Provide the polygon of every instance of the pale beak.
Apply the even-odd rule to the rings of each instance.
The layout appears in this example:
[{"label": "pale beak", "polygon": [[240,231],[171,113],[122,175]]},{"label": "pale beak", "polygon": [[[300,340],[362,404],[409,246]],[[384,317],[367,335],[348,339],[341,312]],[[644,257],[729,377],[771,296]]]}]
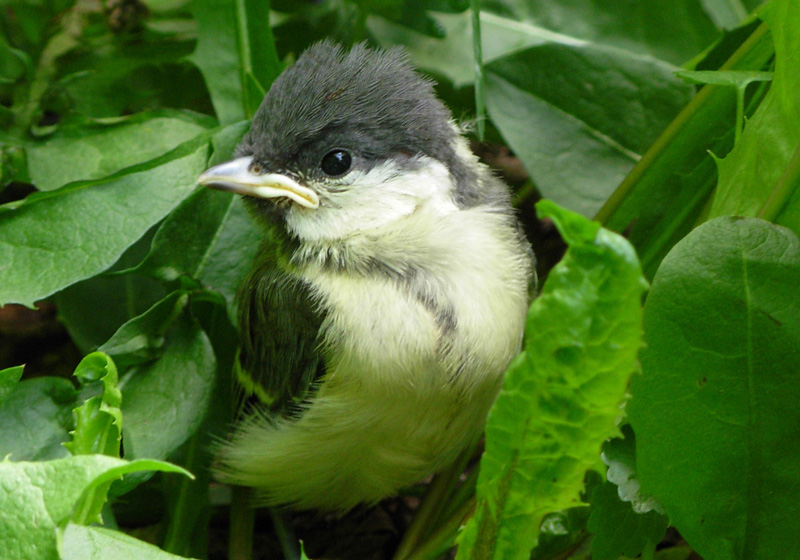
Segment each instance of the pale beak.
[{"label": "pale beak", "polygon": [[249,156],[235,159],[215,166],[207,170],[198,178],[197,182],[205,186],[219,190],[227,191],[248,196],[267,199],[285,197],[306,208],[314,209],[319,207],[319,198],[315,192],[284,175],[275,173],[261,174],[253,173],[250,168],[253,158]]}]

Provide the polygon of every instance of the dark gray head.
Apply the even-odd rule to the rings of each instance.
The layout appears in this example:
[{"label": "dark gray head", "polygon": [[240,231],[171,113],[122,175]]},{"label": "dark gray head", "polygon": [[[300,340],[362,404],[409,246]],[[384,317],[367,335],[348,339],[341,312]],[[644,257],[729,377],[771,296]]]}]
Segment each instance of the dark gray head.
[{"label": "dark gray head", "polygon": [[249,133],[237,150],[237,155],[254,155],[254,161],[266,170],[300,175],[313,174],[324,175],[319,165],[326,154],[337,147],[351,153],[354,166],[367,169],[386,158],[407,158],[412,155],[423,154],[448,164],[455,159],[452,143],[457,133],[450,123],[451,113],[434,95],[432,83],[415,72],[400,49],[373,50],[360,43],[347,53],[333,42],[325,41],[311,47],[289,68],[276,79],[255,116]]},{"label": "dark gray head", "polygon": [[468,148],[448,110],[435,96],[431,82],[415,72],[400,49],[378,50],[357,44],[349,53],[328,40],[310,47],[296,62],[276,79],[253,119],[252,126],[236,151],[237,159],[209,170],[198,180],[203,184],[244,194],[268,220],[279,220],[295,238],[309,240],[343,239],[354,232],[383,227],[422,208],[434,208],[440,213],[507,198],[507,190],[494,184]]}]

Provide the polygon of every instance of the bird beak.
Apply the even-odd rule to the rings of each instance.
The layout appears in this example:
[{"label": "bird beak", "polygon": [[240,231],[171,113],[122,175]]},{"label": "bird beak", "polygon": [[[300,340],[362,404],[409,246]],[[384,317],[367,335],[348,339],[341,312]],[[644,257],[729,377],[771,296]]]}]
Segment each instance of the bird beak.
[{"label": "bird beak", "polygon": [[253,197],[266,199],[282,197],[288,198],[306,208],[314,209],[319,207],[319,198],[315,192],[284,175],[272,173],[264,174],[256,174],[251,171],[252,156],[235,159],[210,168],[200,175],[197,182],[207,187]]}]

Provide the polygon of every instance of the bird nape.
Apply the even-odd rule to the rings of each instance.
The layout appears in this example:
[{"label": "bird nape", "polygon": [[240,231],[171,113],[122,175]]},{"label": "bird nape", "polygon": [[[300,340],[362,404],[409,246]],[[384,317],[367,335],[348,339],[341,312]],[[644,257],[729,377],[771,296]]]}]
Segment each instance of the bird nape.
[{"label": "bird nape", "polygon": [[198,179],[202,185],[243,194],[254,220],[263,227],[264,241],[238,296],[242,370],[247,376],[245,387],[261,404],[244,408],[230,438],[217,449],[215,476],[223,482],[256,488],[258,503],[345,512],[360,503],[373,503],[449,465],[479,437],[507,366],[520,348],[533,272],[532,255],[512,209],[509,190],[473,155],[448,109],[435,97],[431,82],[416,73],[400,50],[375,50],[359,44],[348,52],[328,41],[314,45],[274,81],[231,161],[209,169]]}]

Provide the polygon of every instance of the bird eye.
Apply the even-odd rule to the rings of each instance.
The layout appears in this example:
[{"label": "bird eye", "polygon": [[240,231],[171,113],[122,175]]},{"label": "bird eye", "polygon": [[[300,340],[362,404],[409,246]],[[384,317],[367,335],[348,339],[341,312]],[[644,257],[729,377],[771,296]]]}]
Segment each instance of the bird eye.
[{"label": "bird eye", "polygon": [[251,172],[257,175],[259,175],[263,172],[260,165],[256,163],[251,166],[250,169]]},{"label": "bird eye", "polygon": [[346,150],[336,149],[327,153],[322,159],[320,166],[323,172],[330,176],[339,176],[345,173],[350,169],[352,162],[351,155]]}]

